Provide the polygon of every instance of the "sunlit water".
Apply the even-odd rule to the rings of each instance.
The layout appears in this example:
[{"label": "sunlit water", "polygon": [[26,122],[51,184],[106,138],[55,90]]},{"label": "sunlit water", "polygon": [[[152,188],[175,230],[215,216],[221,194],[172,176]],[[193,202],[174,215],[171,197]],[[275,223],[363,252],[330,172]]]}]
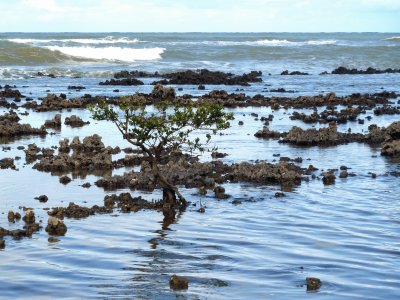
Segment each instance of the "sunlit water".
[{"label": "sunlit water", "polygon": [[[272,154],[304,159],[301,166],[306,167],[311,164],[320,169],[316,173],[346,165],[357,176],[336,180],[336,185],[326,186],[318,178],[304,183],[290,191],[285,191],[285,198],[274,198],[280,186],[260,186],[245,183],[223,184],[231,198],[217,201],[210,192],[201,198],[194,189],[181,189],[185,196],[194,204],[179,216],[175,223],[165,226],[162,214],[154,211],[143,211],[127,214],[98,215],[79,220],[65,219],[69,231],[55,243],[48,242],[48,235],[43,229],[31,238],[16,240],[6,237],[6,248],[0,252],[0,299],[41,299],[67,298],[74,299],[267,299],[396,299],[400,297],[400,233],[400,191],[399,178],[387,174],[392,171],[400,171],[400,160],[381,157],[379,148],[357,143],[325,148],[315,147],[303,148],[255,138],[254,133],[262,128],[262,122],[254,119],[250,113],[268,116],[272,111],[268,108],[250,108],[230,109],[236,115],[231,128],[213,139],[220,151],[230,154],[222,160],[228,163],[244,161],[266,160],[270,162],[279,159]],[[91,120],[89,111],[73,110],[62,112],[62,121],[69,115],[76,114],[92,123],[77,130],[66,126],[45,138],[32,137],[1,144],[0,147],[11,146],[11,151],[0,151],[0,158],[22,156],[16,164],[19,171],[0,170],[0,226],[11,229],[22,227],[23,221],[9,225],[6,212],[19,210],[20,206],[32,207],[45,226],[47,219],[46,207],[67,206],[70,201],[85,206],[102,205],[105,191],[93,185],[99,176],[74,177],[72,182],[65,186],[59,183],[59,177],[33,170],[31,165],[26,165],[23,151],[16,149],[34,142],[40,147],[56,146],[61,138],[83,137],[96,133],[102,135],[105,145],[127,147],[112,124]],[[400,75],[337,76],[333,75],[291,76],[268,75],[264,72],[264,83],[244,88],[246,94],[282,95],[267,92],[269,89],[281,87],[297,91],[289,96],[312,95],[333,91],[340,95],[347,95],[355,92],[370,93],[386,90],[400,93]],[[99,78],[67,78],[39,78],[3,79],[0,85],[15,84],[22,93],[35,99],[46,95],[46,91],[67,93],[68,98],[86,94],[111,96],[150,91],[153,86],[129,87],[98,86]],[[272,130],[287,131],[294,125],[310,128],[300,121],[290,121],[291,110],[278,110],[270,126]],[[385,127],[399,116],[375,116],[363,125],[352,122],[338,126],[341,132],[351,127],[353,132],[363,132],[372,122]],[[36,113],[29,111],[29,116],[21,116],[21,123],[28,123],[38,127],[59,112]],[[189,290],[176,292],[170,289],[168,282],[172,274],[184,275],[189,279]],[[196,95],[220,88],[232,92],[241,87],[206,86],[206,91],[198,91],[196,86],[185,86],[179,94],[188,93]],[[305,277],[319,277],[322,282],[321,290],[311,293],[306,291]],[[160,190],[153,193],[131,191],[133,196],[141,195],[149,200],[161,198]],[[79,92],[66,90],[68,85],[82,85],[87,88]],[[40,203],[33,198],[46,193],[50,200],[46,203]],[[200,202],[206,206],[205,214],[197,213]],[[80,186],[86,182],[93,184],[89,189]],[[113,174],[122,174],[126,169],[117,169]],[[211,160],[207,152],[200,160]],[[233,205],[232,200],[241,200],[241,204]],[[374,180],[369,173],[374,173],[378,176]],[[238,126],[238,121],[245,121],[243,126]],[[114,193],[129,191],[120,189]],[[112,92],[117,87],[120,93]]]}]

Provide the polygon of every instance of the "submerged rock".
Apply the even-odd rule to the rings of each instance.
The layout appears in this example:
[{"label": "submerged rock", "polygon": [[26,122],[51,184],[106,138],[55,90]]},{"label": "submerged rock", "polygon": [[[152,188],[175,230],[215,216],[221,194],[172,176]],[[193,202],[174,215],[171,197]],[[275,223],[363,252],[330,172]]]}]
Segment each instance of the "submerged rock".
[{"label": "submerged rock", "polygon": [[314,291],[318,290],[321,286],[321,280],[318,278],[311,277],[307,277],[306,280],[307,287],[307,291]]},{"label": "submerged rock", "polygon": [[188,289],[188,279],[182,276],[178,276],[174,274],[170,278],[170,288],[174,290],[177,290]]},{"label": "submerged rock", "polygon": [[324,174],[323,172],[323,176],[322,180],[324,185],[331,185],[335,183],[336,176],[331,172],[325,172]]}]

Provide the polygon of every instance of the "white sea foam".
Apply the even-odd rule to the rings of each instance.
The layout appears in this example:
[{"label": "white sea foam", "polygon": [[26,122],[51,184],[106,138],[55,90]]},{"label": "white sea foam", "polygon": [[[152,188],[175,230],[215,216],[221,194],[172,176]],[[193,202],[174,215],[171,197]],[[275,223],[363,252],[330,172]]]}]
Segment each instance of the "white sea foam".
[{"label": "white sea foam", "polygon": [[50,46],[45,46],[43,47],[52,51],[58,51],[64,54],[74,57],[90,59],[99,60],[123,61],[127,62],[131,62],[149,60],[154,60],[161,59],[161,55],[165,50],[165,48],[148,48],[136,49],[132,48],[110,47],[99,48],[84,46],[86,47],[72,47]]},{"label": "white sea foam", "polygon": [[300,41],[296,42],[292,41],[276,39],[262,39],[264,40],[248,41],[207,41],[175,42],[166,42],[166,44],[172,45],[176,45],[180,44],[185,45],[194,45],[198,44],[200,45],[221,46],[254,46],[277,47],[294,46],[317,45],[315,46],[322,45],[333,45],[337,44],[337,40],[320,40]]},{"label": "white sea foam", "polygon": [[117,38],[110,36],[107,37],[99,39],[87,39],[83,38],[67,39],[28,39],[30,38],[24,39],[20,38],[12,39],[8,39],[8,41],[16,43],[27,44],[38,44],[51,43],[60,42],[64,43],[69,42],[83,44],[113,44],[120,43],[131,44],[135,44],[141,42],[143,42],[138,39],[130,39],[125,37],[119,38]]},{"label": "white sea foam", "polygon": [[394,37],[386,38],[383,40],[390,41],[400,41],[400,36],[392,36]]}]

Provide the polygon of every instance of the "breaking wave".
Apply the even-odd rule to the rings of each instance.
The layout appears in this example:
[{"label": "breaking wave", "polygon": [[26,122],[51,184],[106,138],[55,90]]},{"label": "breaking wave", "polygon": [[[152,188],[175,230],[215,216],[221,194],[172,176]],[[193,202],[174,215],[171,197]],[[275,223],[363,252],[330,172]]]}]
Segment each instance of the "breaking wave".
[{"label": "breaking wave", "polygon": [[161,59],[161,55],[167,49],[163,48],[144,48],[140,49],[134,48],[108,47],[100,48],[84,46],[86,47],[73,47],[51,46],[44,46],[44,48],[48,49],[52,51],[57,51],[64,54],[69,56],[93,60],[100,60],[119,61],[130,62],[150,60],[156,60]]}]

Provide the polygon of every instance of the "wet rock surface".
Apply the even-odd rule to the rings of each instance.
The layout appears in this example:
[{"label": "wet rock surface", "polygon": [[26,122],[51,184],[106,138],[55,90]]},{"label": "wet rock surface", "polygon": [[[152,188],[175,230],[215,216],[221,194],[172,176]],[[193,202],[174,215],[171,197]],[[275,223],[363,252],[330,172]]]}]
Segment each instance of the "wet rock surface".
[{"label": "wet rock surface", "polygon": [[319,278],[311,277],[307,277],[306,280],[307,287],[307,291],[316,291],[320,288],[322,284],[320,279]]},{"label": "wet rock surface", "polygon": [[44,126],[47,128],[53,128],[57,129],[61,128],[61,114],[56,114],[54,118],[50,120],[46,120]]},{"label": "wet rock surface", "polygon": [[10,158],[3,158],[5,159],[0,159],[0,169],[11,169],[15,170],[16,168],[15,164],[14,163],[14,159]]},{"label": "wet rock surface", "polygon": [[330,73],[335,74],[353,74],[351,75],[360,74],[374,74],[393,73],[400,73],[400,69],[394,69],[390,68],[384,69],[377,69],[370,67],[364,70],[360,69],[352,68],[354,69],[347,68],[342,66],[337,68]]},{"label": "wet rock surface", "polygon": [[382,144],[381,153],[382,155],[389,156],[400,155],[400,122],[395,122],[388,126],[388,127],[386,131],[386,135],[385,139]]},{"label": "wet rock surface", "polygon": [[170,278],[170,288],[174,290],[177,290],[188,289],[188,280],[187,278],[182,276],[172,275]]},{"label": "wet rock surface", "polygon": [[121,79],[113,79],[107,80],[103,82],[100,82],[99,85],[104,85],[123,86],[131,86],[144,85],[143,81],[133,78],[125,78]]},{"label": "wet rock surface", "polygon": [[[32,167],[40,171],[51,172],[66,172],[76,170],[87,170],[91,171],[96,170],[103,170],[112,169],[113,165],[111,152],[113,152],[113,148],[106,148],[101,140],[101,136],[96,135],[85,137],[82,142],[76,136],[70,143],[68,139],[61,140],[57,155],[43,156],[38,163],[37,163]],[[72,149],[72,155],[69,154]]]},{"label": "wet rock surface", "polygon": [[88,121],[84,121],[79,117],[75,115],[71,115],[73,116],[67,117],[65,119],[64,124],[73,127],[81,127],[85,125],[90,124],[90,122]]},{"label": "wet rock surface", "polygon": [[158,83],[165,84],[178,84],[180,85],[185,84],[202,85],[206,84],[215,85],[240,85],[247,86],[251,83],[256,82],[262,82],[262,79],[259,77],[263,74],[261,72],[253,71],[249,73],[241,75],[235,75],[231,73],[226,73],[218,71],[210,71],[206,69],[203,69],[194,71],[190,70],[181,72],[171,73],[165,74],[161,76],[166,79],[152,83],[154,84]]},{"label": "wet rock surface", "polygon": [[48,219],[48,222],[46,227],[45,230],[49,235],[58,236],[64,236],[67,231],[67,226],[60,220],[54,217],[50,216]]},{"label": "wet rock surface", "polygon": [[7,113],[3,115],[0,115],[0,137],[13,137],[18,136],[41,135],[46,135],[47,133],[44,127],[40,128],[34,128],[29,124],[19,124],[20,119],[16,113],[10,112],[12,113]]}]

